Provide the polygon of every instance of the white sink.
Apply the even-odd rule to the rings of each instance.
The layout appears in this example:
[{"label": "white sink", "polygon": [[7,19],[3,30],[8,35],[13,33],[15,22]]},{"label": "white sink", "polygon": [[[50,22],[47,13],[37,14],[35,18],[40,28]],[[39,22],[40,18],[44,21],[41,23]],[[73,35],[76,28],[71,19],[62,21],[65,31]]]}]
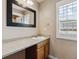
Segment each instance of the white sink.
[{"label": "white sink", "polygon": [[42,36],[38,36],[36,37],[32,37],[32,39],[45,39],[47,37]]}]

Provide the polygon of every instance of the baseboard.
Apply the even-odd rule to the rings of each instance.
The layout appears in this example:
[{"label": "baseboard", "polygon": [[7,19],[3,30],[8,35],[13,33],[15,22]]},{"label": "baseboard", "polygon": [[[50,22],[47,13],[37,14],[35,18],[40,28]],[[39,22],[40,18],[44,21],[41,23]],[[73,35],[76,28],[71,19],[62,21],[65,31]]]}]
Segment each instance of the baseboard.
[{"label": "baseboard", "polygon": [[49,59],[57,59],[59,58],[49,55]]}]

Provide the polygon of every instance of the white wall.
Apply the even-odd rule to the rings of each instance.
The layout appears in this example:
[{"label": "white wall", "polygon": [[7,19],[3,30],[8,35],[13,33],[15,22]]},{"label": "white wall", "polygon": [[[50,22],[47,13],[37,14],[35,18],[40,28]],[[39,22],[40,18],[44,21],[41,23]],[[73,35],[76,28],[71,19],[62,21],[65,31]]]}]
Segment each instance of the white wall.
[{"label": "white wall", "polygon": [[[59,59],[77,59],[77,42],[76,41],[66,40],[57,39],[56,36],[56,2],[61,1],[59,0],[44,0],[46,1],[41,4],[40,5],[40,11],[39,9],[40,13],[40,16],[39,14],[40,20],[39,26],[40,24],[39,28],[40,26],[40,34],[45,35],[50,35],[51,39],[50,40],[50,54],[51,56],[55,56]],[[46,28],[48,27],[48,28],[46,31],[45,28]]]},{"label": "white wall", "polygon": [[38,29],[37,31],[38,27],[38,13],[39,9],[38,11],[39,5],[35,0],[33,0],[34,4],[33,6],[28,6],[31,8],[35,10],[36,10],[37,14],[37,20],[36,18],[37,22],[37,27],[36,28],[28,27],[10,27],[6,26],[6,20],[7,22],[6,15],[6,7],[7,9],[6,5],[6,1],[8,0],[3,0],[3,7],[2,5],[3,9],[3,15],[2,24],[3,22],[2,27],[2,32],[3,40],[16,38],[25,37],[32,36],[33,35],[37,35]]}]

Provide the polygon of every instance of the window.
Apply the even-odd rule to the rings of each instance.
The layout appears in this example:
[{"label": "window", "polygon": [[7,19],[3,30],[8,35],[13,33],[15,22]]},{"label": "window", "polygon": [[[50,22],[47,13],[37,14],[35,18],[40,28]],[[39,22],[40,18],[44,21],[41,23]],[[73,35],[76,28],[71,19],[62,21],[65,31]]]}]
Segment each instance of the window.
[{"label": "window", "polygon": [[67,39],[76,40],[77,33],[76,35],[77,29],[77,1],[71,1],[73,2],[69,1],[71,2],[67,1],[68,2],[64,1],[60,1],[62,2],[59,2],[56,4],[57,14],[56,13],[57,19],[57,26],[56,30],[57,28],[56,35],[57,38],[62,38]]}]

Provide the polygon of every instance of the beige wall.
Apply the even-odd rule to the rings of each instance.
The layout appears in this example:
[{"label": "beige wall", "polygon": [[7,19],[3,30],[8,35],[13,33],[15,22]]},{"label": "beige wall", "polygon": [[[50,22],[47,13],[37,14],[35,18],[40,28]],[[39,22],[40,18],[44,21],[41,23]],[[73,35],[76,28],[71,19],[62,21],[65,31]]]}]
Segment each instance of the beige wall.
[{"label": "beige wall", "polygon": [[35,0],[33,0],[34,4],[33,6],[28,6],[31,8],[37,11],[37,27],[36,28],[30,27],[10,27],[6,26],[6,20],[7,22],[6,15],[6,7],[7,9],[6,5],[6,1],[8,0],[3,0],[3,7],[2,5],[3,9],[3,17],[2,24],[3,22],[2,27],[3,27],[2,32],[3,40],[16,38],[23,37],[32,36],[33,35],[37,35],[38,29],[37,31],[38,27],[38,13],[39,9],[38,11],[39,5]]},{"label": "beige wall", "polygon": [[40,34],[45,35],[50,35],[51,38],[50,43],[50,54],[51,56],[55,56],[59,59],[77,59],[77,42],[75,41],[61,40],[63,39],[56,39],[56,35],[55,37],[56,33],[56,2],[60,1],[58,0],[47,0],[41,4],[40,5],[40,17],[39,15],[40,19]]}]

